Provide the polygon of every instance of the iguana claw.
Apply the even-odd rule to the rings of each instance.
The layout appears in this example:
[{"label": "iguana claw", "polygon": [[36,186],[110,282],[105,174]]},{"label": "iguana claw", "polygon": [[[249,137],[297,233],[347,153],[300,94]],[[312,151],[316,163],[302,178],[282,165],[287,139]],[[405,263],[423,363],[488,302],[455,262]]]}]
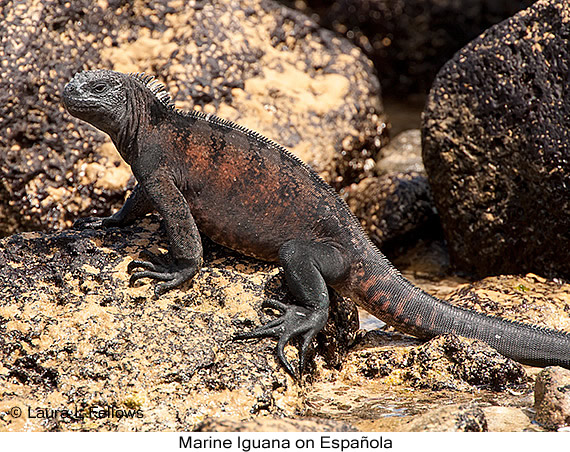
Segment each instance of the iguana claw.
[{"label": "iguana claw", "polygon": [[[264,302],[264,307],[271,307],[283,313],[282,316],[272,321],[249,332],[239,333],[233,339],[246,339],[266,337],[278,337],[277,352],[280,361],[286,370],[294,379],[298,380],[301,378],[305,365],[307,352],[311,342],[315,336],[324,326],[327,320],[328,314],[328,310],[311,309],[294,305],[288,305],[276,300],[268,300]],[[295,337],[300,337],[302,340],[299,351],[299,371],[297,375],[290,362],[285,357],[284,349],[288,342]]]},{"label": "iguana claw", "polygon": [[[133,260],[128,264],[127,269],[129,273],[133,273],[129,280],[129,285],[134,285],[139,279],[146,278],[154,279],[163,282],[155,287],[154,291],[157,298],[168,290],[179,286],[194,276],[198,270],[192,266],[178,265],[169,261],[167,257],[160,255],[156,255],[143,249],[141,256],[150,260]],[[137,269],[143,269],[138,272]]]}]

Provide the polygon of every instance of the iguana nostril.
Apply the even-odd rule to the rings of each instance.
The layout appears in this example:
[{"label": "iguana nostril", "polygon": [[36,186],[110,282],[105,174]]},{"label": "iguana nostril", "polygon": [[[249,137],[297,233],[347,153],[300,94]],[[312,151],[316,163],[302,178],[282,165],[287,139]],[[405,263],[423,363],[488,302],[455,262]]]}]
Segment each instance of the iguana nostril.
[{"label": "iguana nostril", "polygon": [[64,104],[67,99],[68,101],[70,97],[76,95],[78,91],[75,85],[72,82],[68,83],[64,86],[63,94],[63,96]]}]

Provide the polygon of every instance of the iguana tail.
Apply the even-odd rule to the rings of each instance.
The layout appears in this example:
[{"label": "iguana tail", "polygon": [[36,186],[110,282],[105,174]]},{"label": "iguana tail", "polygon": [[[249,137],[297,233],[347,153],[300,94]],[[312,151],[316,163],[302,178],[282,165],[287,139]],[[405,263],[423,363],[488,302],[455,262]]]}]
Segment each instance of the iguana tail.
[{"label": "iguana tail", "polygon": [[376,251],[369,254],[353,282],[353,286],[359,294],[360,302],[367,311],[399,330],[418,337],[427,339],[441,334],[452,333],[465,337],[478,339],[485,342],[502,354],[524,364],[539,366],[558,365],[570,369],[570,334],[486,315],[467,309],[455,306],[431,296],[408,281],[397,271],[381,253]]}]

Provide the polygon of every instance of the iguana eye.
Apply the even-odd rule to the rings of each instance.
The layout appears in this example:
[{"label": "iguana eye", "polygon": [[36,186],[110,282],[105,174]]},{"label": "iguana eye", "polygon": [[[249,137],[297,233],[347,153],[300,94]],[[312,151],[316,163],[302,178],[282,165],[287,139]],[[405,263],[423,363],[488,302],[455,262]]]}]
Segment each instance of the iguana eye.
[{"label": "iguana eye", "polygon": [[92,86],[92,91],[97,94],[101,94],[102,93],[106,90],[107,86],[106,83],[102,82],[98,82]]}]

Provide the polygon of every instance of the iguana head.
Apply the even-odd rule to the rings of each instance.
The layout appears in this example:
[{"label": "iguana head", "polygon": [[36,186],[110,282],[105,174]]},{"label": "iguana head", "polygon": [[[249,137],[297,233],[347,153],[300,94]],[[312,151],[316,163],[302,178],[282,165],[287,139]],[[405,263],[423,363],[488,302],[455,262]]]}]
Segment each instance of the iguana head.
[{"label": "iguana head", "polygon": [[128,75],[108,70],[94,70],[77,73],[70,82],[65,85],[63,92],[63,103],[70,114],[91,124],[109,134],[112,138],[116,138],[128,112],[127,89]]}]

